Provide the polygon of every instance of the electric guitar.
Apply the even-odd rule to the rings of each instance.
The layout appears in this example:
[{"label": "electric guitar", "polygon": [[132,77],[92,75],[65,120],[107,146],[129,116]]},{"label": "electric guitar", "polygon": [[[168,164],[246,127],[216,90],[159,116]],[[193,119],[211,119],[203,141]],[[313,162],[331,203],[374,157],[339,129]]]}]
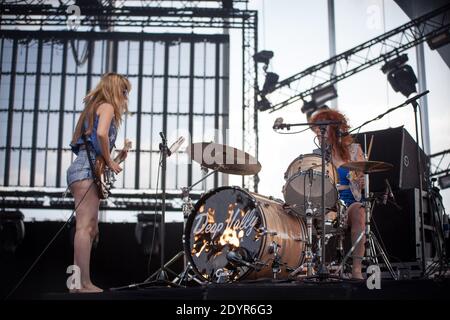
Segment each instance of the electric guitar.
[{"label": "electric guitar", "polygon": [[[97,184],[97,188],[100,199],[107,199],[110,194],[110,189],[114,187],[114,182],[116,181],[114,173],[106,164],[105,159],[101,156],[97,156],[95,163],[95,175],[98,179]],[[113,161],[119,164],[123,162],[126,156],[126,152],[132,148],[132,142],[126,138],[125,140],[123,149],[119,151],[118,155],[115,157]]]}]

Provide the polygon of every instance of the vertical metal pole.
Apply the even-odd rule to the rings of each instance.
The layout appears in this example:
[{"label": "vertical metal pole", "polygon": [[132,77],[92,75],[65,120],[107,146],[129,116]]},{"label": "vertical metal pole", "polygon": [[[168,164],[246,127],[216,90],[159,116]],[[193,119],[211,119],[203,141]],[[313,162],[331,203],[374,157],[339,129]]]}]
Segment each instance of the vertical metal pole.
[{"label": "vertical metal pole", "polygon": [[[336,40],[335,17],[335,5],[334,0],[328,0],[328,24],[329,46],[329,56],[331,57],[336,56]],[[333,78],[336,76],[336,64],[332,64],[331,66],[330,64],[330,73]],[[336,109],[337,105],[337,98],[331,101],[331,107]],[[337,84],[334,85],[335,87],[337,91]]]},{"label": "vertical metal pole", "polygon": [[62,67],[61,82],[60,101],[59,118],[58,127],[59,125],[58,132],[58,139],[57,158],[56,181],[56,186],[59,187],[61,186],[61,176],[62,154],[63,139],[64,125],[64,117],[66,84],[67,55],[67,49],[68,45],[67,40],[64,40],[63,48]]},{"label": "vertical metal pole", "polygon": [[[161,182],[162,192],[162,203],[160,231],[160,241],[161,247],[160,251],[161,265],[161,275],[163,278],[165,274],[164,270],[165,252],[165,205],[166,175],[166,169],[167,145],[164,145],[162,151],[162,173],[161,177],[162,183]],[[163,97],[163,132],[165,138],[167,135],[167,123],[168,97],[169,59],[169,42],[165,41],[164,66],[164,74]],[[165,144],[167,143],[164,140],[163,142]]]},{"label": "vertical metal pole", "polygon": [[137,115],[136,138],[136,148],[135,171],[135,189],[139,189],[140,185],[140,180],[139,180],[141,172],[140,167],[141,134],[142,116],[142,97],[143,75],[143,60],[144,42],[142,38],[139,42],[139,53],[138,76],[138,84],[137,95],[138,93],[137,102]]},{"label": "vertical metal pole", "polygon": [[5,163],[5,167],[4,171],[5,175],[4,182],[4,186],[9,186],[10,169],[11,155],[12,133],[13,125],[13,116],[14,102],[15,84],[16,80],[17,58],[17,52],[18,40],[14,38],[13,43],[11,70],[10,86],[9,95],[8,114],[7,131],[6,148]]},{"label": "vertical metal pole", "polygon": [[[228,145],[230,144],[228,131],[229,129],[229,78],[230,56],[230,51],[229,38],[226,43],[222,43],[222,73],[221,77],[222,81],[222,124],[223,134],[222,132],[223,139],[223,143]],[[222,174],[222,185],[226,186],[229,185],[229,178],[228,174]],[[224,27],[224,34],[229,35],[229,29]]]},{"label": "vertical metal pole", "polygon": [[[219,140],[219,131],[218,133],[219,127],[219,99],[220,81],[219,77],[220,69],[220,43],[216,41],[215,46],[215,75],[214,79],[215,83],[214,89],[215,87],[214,102],[215,106],[214,119],[214,127],[215,143],[219,143],[218,138]],[[218,174],[217,171],[214,175],[214,188],[218,188]]]},{"label": "vertical metal pole", "polygon": [[39,39],[38,46],[38,51],[36,71],[35,94],[34,104],[33,121],[32,145],[31,154],[31,159],[30,182],[30,186],[33,187],[35,186],[35,180],[36,158],[37,137],[38,129],[38,114],[40,97],[41,83],[42,54],[43,48],[42,43],[42,39]]},{"label": "vertical metal pole", "polygon": [[[420,109],[422,128],[421,126],[422,132],[421,130],[423,140],[422,141],[422,146],[424,151],[427,155],[431,154],[430,141],[430,137],[428,111],[428,104],[427,95],[425,95],[420,98]],[[424,50],[424,45],[425,44],[421,43],[416,46],[417,65],[418,73],[418,82],[419,92],[427,91],[426,76],[426,72]],[[419,141],[416,142],[419,143]]]},{"label": "vertical metal pole", "polygon": [[422,276],[426,275],[425,274],[426,267],[425,246],[425,232],[424,228],[425,222],[424,223],[423,202],[423,180],[422,167],[420,153],[420,149],[418,141],[419,141],[419,130],[417,116],[417,108],[419,107],[415,99],[412,103],[413,105],[414,111],[416,138],[417,143],[416,147],[417,167],[419,180],[419,205],[420,225],[420,229],[421,235],[420,233],[421,243],[421,254]]},{"label": "vertical metal pole", "polygon": [[[194,114],[193,116],[194,110],[194,68],[195,62],[194,58],[195,52],[195,42],[191,39],[190,46],[190,60],[189,83],[189,118],[188,122],[190,138],[189,144],[193,144],[193,120]],[[188,186],[192,185],[192,162],[193,161],[189,160],[188,167]]]},{"label": "vertical metal pole", "polygon": [[[257,100],[258,94],[256,89],[258,86],[258,80],[257,63],[255,59],[251,59],[253,60],[253,66],[255,77],[254,75],[253,94],[253,105],[254,127],[253,129],[255,134],[255,158],[258,159],[259,157],[259,146],[258,123],[258,111],[256,107]],[[258,53],[258,34],[257,30],[258,22],[258,17],[259,16],[255,15],[255,20],[253,29],[254,37],[254,54]],[[258,192],[259,177],[257,173],[253,178],[254,184],[254,192]]]},{"label": "vertical metal pole", "polygon": [[[245,26],[242,26],[242,149],[245,153],[245,129],[246,127],[245,118],[246,107],[247,109],[245,98],[245,89],[246,91],[245,84],[246,78],[245,71],[246,73],[245,66],[246,65],[245,58],[246,60],[245,53],[245,33],[246,31]],[[241,185],[244,189],[245,185],[245,179],[243,175]]]},{"label": "vertical metal pole", "polygon": [[156,45],[155,41],[152,41],[152,58],[151,91],[151,105],[150,109],[151,111],[150,132],[150,158],[149,179],[149,188],[153,187],[152,186],[152,173],[153,157],[153,153],[155,153],[158,151],[153,150],[153,124],[155,119],[154,118],[154,99],[155,93],[154,95],[155,83],[155,61],[156,57],[155,51]]}]

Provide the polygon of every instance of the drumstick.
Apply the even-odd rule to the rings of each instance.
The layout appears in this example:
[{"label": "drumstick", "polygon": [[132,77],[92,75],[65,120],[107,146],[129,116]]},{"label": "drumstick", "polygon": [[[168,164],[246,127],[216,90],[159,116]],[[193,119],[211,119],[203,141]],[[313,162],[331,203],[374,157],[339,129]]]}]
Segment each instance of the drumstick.
[{"label": "drumstick", "polygon": [[371,138],[369,145],[367,156],[367,160],[371,159],[370,158],[371,151],[374,137],[374,135],[372,135]]}]

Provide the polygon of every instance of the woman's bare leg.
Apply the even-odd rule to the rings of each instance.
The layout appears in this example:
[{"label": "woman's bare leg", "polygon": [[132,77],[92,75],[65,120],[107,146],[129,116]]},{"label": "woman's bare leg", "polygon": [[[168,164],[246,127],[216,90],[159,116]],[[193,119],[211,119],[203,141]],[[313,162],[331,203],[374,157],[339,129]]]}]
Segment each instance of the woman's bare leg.
[{"label": "woman's bare leg", "polygon": [[81,287],[80,292],[101,292],[101,289],[92,284],[90,277],[90,260],[92,244],[98,232],[98,210],[100,201],[98,196],[97,191],[92,179],[91,179],[74,182],[70,187],[72,195],[74,196],[76,211],[76,230],[74,242],[74,264],[80,268],[81,274]]},{"label": "woman's bare leg", "polygon": [[[365,213],[361,203],[357,202],[352,204],[348,209],[348,220],[351,227],[351,237],[352,245],[354,244],[360,235],[365,229]],[[365,235],[363,235],[361,239],[355,248],[353,252],[352,278],[363,279],[361,268],[361,262],[364,255],[365,247]]]}]

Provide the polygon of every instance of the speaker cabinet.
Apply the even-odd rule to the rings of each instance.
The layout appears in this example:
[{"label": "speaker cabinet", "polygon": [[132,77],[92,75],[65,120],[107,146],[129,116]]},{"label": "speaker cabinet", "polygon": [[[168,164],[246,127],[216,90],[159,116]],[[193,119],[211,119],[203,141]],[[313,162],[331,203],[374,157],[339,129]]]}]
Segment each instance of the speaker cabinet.
[{"label": "speaker cabinet", "polygon": [[[354,136],[356,142],[360,144],[364,152],[365,149],[364,139],[368,148],[373,135],[372,148],[369,160],[387,162],[395,166],[390,171],[379,173],[370,174],[370,191],[383,191],[386,187],[385,179],[387,178],[393,190],[402,190],[414,188],[419,188],[419,180],[417,166],[416,143],[409,133],[403,127],[392,128],[383,130],[361,133]],[[425,154],[420,148],[421,164],[423,173],[427,172],[428,162]],[[425,174],[423,174],[423,188],[425,191],[426,181]]]},{"label": "speaker cabinet", "polygon": [[[380,242],[385,246],[387,255],[392,263],[399,262],[410,262],[421,261],[422,254],[420,245],[421,243],[421,237],[419,203],[419,188],[394,191],[394,196],[397,204],[401,209],[397,208],[391,201],[385,205],[381,204],[375,204],[372,217],[372,230]],[[422,200],[425,224],[424,228],[425,232],[425,256],[427,260],[435,256],[436,252],[433,242],[434,228],[431,224],[431,216],[427,198],[427,193],[423,192],[423,198]]]}]

